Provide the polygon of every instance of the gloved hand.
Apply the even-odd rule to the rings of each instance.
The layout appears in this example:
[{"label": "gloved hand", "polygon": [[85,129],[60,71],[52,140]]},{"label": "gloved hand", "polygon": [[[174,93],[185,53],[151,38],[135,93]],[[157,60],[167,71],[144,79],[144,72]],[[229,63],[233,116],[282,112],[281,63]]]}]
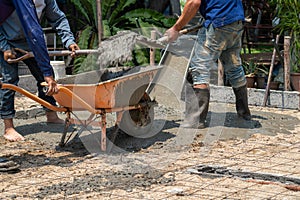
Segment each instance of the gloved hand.
[{"label": "gloved hand", "polygon": [[14,50],[15,49],[10,49],[12,50],[8,50],[4,51],[4,60],[7,61],[9,59],[15,59],[16,58],[16,54]]},{"label": "gloved hand", "polygon": [[178,38],[180,34],[178,30],[175,29],[175,27],[172,27],[166,31],[164,35],[165,36],[167,36],[167,42],[169,43],[174,42]]},{"label": "gloved hand", "polygon": [[69,50],[72,51],[71,55],[70,55],[73,59],[76,55],[75,51],[78,50],[80,50],[79,46],[75,43],[74,43],[69,46]]}]

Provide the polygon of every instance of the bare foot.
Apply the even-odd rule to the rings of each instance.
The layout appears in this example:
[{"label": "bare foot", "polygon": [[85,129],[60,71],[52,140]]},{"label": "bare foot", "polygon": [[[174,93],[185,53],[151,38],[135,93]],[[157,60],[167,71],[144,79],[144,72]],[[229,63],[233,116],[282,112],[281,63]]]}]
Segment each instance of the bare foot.
[{"label": "bare foot", "polygon": [[5,131],[4,135],[3,136],[5,139],[12,142],[25,140],[25,138],[21,135],[13,128],[7,128]]},{"label": "bare foot", "polygon": [[46,112],[47,122],[49,123],[64,124],[64,120],[60,119],[57,114],[56,112],[52,111],[48,111]]}]

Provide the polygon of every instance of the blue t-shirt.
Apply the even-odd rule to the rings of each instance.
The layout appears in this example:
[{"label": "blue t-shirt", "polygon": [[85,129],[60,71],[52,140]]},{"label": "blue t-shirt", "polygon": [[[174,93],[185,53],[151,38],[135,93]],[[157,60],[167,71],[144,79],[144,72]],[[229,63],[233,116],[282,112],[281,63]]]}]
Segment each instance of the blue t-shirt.
[{"label": "blue t-shirt", "polygon": [[204,26],[207,27],[211,24],[215,27],[221,27],[232,23],[240,20],[244,21],[244,11],[243,7],[242,0],[202,0],[200,8],[200,12],[201,14],[204,18],[205,19]]}]

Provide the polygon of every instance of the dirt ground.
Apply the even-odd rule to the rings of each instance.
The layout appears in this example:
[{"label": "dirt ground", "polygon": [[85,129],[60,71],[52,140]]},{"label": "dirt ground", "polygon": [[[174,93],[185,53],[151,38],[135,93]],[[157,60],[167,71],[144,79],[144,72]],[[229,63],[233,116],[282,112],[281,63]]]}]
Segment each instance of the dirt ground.
[{"label": "dirt ground", "polygon": [[[0,173],[0,199],[189,199],[300,199],[300,128],[299,124],[300,114],[297,110],[285,110],[274,108],[251,107],[253,118],[249,123],[237,118],[233,104],[210,103],[209,122],[209,128],[199,130],[179,128],[183,117],[182,110],[174,108],[171,104],[159,104],[155,109],[155,122],[152,128],[152,134],[144,137],[137,137],[129,136],[120,130],[111,149],[107,152],[100,151],[99,142],[100,128],[88,126],[88,130],[83,130],[79,137],[73,139],[64,147],[60,148],[58,144],[63,131],[63,125],[45,123],[45,115],[27,119],[15,119],[16,129],[25,136],[26,140],[21,142],[8,142],[0,137],[0,155],[7,157],[20,164],[20,171],[13,173]],[[108,139],[113,133],[114,114],[108,114]],[[25,107],[24,98],[19,98],[16,103],[21,111]],[[79,131],[81,126],[72,126],[70,131]],[[37,106],[32,102],[24,109],[33,108]],[[60,118],[65,118],[64,114],[60,112]],[[4,126],[1,124],[1,134]],[[109,148],[112,143],[108,142]]]}]

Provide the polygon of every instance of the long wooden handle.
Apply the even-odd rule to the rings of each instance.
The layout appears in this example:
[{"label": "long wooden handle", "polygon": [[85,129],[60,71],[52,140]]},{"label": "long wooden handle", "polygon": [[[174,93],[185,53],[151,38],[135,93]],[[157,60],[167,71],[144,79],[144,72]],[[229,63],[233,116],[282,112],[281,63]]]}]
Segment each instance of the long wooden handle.
[{"label": "long wooden handle", "polygon": [[[188,28],[180,30],[179,33],[180,35],[185,34],[192,32],[194,32],[198,30],[203,26],[202,23],[197,23],[197,24]],[[164,36],[159,39],[158,40],[158,41],[163,43],[168,42],[168,36]]]},{"label": "long wooden handle", "polygon": [[[28,52],[21,49],[15,49],[16,51],[20,51],[20,52],[25,54],[15,59],[8,59],[7,62],[11,64],[12,63],[16,63],[24,60],[30,58],[34,57],[34,54],[32,52]],[[56,50],[54,51],[48,51],[48,53],[50,57],[57,56],[67,56],[73,53],[72,51],[66,50]],[[77,55],[82,55],[95,54],[99,54],[99,51],[97,50],[89,49],[86,49],[82,50],[76,50],[75,53]]]},{"label": "long wooden handle", "polygon": [[265,91],[264,99],[263,102],[263,106],[266,106],[267,100],[269,95],[270,85],[271,80],[274,66],[276,53],[276,46],[278,45],[279,39],[279,35],[276,35],[276,39],[274,45],[273,53],[272,56],[271,63],[269,71],[267,85]]},{"label": "long wooden handle", "polygon": [[[74,52],[67,50],[57,50],[55,51],[48,51],[49,56],[66,56],[71,54],[72,53]],[[99,54],[99,51],[97,50],[86,49],[84,50],[76,50],[75,53],[77,55],[82,55],[95,54]]]}]

